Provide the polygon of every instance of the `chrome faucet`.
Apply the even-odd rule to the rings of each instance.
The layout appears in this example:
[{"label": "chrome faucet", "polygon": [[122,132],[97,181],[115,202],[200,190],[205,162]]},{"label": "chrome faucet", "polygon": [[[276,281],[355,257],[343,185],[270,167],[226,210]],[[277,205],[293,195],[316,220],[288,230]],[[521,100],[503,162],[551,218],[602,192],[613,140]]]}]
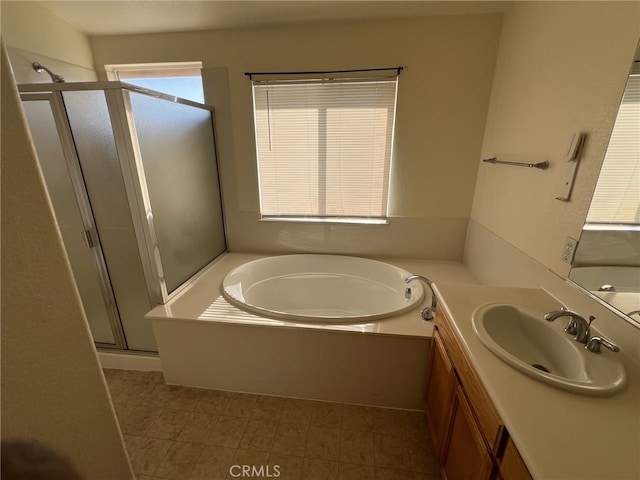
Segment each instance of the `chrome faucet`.
[{"label": "chrome faucet", "polygon": [[421,280],[428,286],[431,293],[431,306],[427,307],[422,310],[421,315],[424,320],[433,320],[433,316],[435,311],[437,302],[437,298],[435,292],[433,288],[432,281],[425,277],[420,275],[410,275],[403,280],[407,283],[409,283],[414,280]]},{"label": "chrome faucet", "polygon": [[563,307],[559,310],[550,312],[544,315],[544,319],[551,322],[561,317],[570,317],[570,322],[563,330],[569,334],[574,335],[574,339],[578,342],[585,344],[589,341],[590,333],[590,324],[596,317],[591,316],[588,321],[583,317],[577,313]]}]

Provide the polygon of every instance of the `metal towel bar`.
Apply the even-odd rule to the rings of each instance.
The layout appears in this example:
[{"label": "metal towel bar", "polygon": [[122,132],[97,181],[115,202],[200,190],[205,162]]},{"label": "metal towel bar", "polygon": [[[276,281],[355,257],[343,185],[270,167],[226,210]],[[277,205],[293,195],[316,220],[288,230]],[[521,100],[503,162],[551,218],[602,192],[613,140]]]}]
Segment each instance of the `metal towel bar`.
[{"label": "metal towel bar", "polygon": [[529,163],[512,162],[506,161],[500,161],[495,157],[490,158],[481,160],[484,162],[495,164],[502,164],[525,167],[534,168],[545,170],[549,167],[549,162],[547,161],[536,163],[535,164]]}]

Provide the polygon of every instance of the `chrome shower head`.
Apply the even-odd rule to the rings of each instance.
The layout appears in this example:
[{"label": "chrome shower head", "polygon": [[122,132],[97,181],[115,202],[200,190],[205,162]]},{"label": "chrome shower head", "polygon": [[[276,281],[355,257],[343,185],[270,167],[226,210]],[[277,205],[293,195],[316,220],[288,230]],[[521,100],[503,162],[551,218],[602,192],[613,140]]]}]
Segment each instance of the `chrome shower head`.
[{"label": "chrome shower head", "polygon": [[37,62],[33,62],[32,65],[33,69],[38,73],[43,73],[41,72],[45,71],[50,75],[52,82],[57,83],[64,83],[65,81],[64,77],[60,75],[54,73],[46,67]]}]

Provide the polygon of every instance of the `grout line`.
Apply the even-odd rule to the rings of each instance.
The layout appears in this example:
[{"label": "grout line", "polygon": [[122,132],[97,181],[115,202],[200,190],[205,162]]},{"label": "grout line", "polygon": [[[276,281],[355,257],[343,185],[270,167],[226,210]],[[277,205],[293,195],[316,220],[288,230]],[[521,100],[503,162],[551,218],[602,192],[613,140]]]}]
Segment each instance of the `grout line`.
[{"label": "grout line", "polygon": [[[376,469],[387,468],[376,465],[375,458],[375,435],[398,437],[403,446],[404,452],[408,451],[409,439],[414,438],[421,438],[423,437],[410,429],[404,428],[397,432],[384,432],[376,431],[376,418],[372,410],[373,422],[370,430],[361,430],[345,428],[344,405],[351,405],[338,402],[330,402],[340,404],[340,419],[339,424],[338,457],[333,460],[322,460],[328,463],[337,465],[339,472],[341,463],[351,465]],[[374,440],[373,451],[373,465],[365,465],[341,460],[343,438],[346,431],[352,431],[372,435]],[[306,461],[318,459],[308,458],[308,447],[312,427],[329,428],[333,429],[337,428],[326,424],[313,424],[313,416],[316,405],[312,403],[309,422],[284,422],[283,417],[286,401],[290,397],[279,397],[284,399],[281,407],[274,413],[277,417],[275,424],[274,441],[282,424],[292,423],[306,426],[306,433],[304,439],[304,450],[302,456],[277,453],[273,452],[274,442],[273,440],[267,452],[267,463],[271,460],[274,455],[283,455],[300,459],[301,473]],[[170,442],[170,446],[155,466],[152,476],[156,473],[172,448],[178,444],[201,445],[200,454],[189,463],[192,472],[199,461],[204,461],[203,457],[208,443],[202,442],[183,441],[177,439],[186,426],[186,422],[171,439],[159,438],[145,434],[139,435],[125,434],[130,437],[139,437]],[[258,406],[258,397],[267,397],[263,395],[258,395],[254,403],[249,418],[242,415],[227,414],[228,410],[224,413],[212,414],[205,413],[209,417],[220,416],[232,418],[243,418],[247,420],[242,430],[238,444],[235,448],[231,448],[234,453],[234,458],[240,448],[243,439],[252,420],[270,421],[264,418],[259,419],[253,418]],[[184,410],[187,414],[198,413],[195,409],[202,399],[198,398],[193,404],[193,410],[171,409],[146,405],[142,402],[138,405],[129,404],[134,407],[155,408],[172,412]],[[134,381],[121,379],[114,376],[107,381],[112,382],[129,384],[135,388],[140,388],[141,384],[151,383],[135,379]],[[410,456],[407,468],[398,468],[398,470],[414,473],[422,473],[418,470],[414,470]],[[130,457],[136,452],[135,444],[132,450],[128,452]],[[383,410],[398,410],[381,407],[368,407]],[[194,387],[183,387],[194,390],[201,390]],[[161,384],[161,382],[150,382],[155,385]],[[429,453],[429,449],[424,452],[425,456]],[[117,417],[119,422],[125,419]],[[428,444],[430,439],[426,438]],[[230,411],[234,411],[233,407]]]}]

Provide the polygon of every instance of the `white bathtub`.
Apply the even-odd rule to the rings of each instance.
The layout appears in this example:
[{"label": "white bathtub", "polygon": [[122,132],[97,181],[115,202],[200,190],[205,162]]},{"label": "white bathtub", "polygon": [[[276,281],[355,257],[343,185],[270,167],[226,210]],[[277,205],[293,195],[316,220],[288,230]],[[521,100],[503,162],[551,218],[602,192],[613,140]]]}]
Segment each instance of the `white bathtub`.
[{"label": "white bathtub", "polygon": [[[640,275],[638,267],[630,266],[617,266],[583,266],[571,269],[569,279],[627,315],[640,309]],[[613,286],[613,290],[607,291],[608,290],[600,291],[601,287]],[[632,318],[636,319],[637,315]]]},{"label": "white bathtub", "polygon": [[[203,388],[397,408],[422,409],[433,323],[421,320],[420,309],[430,302],[429,294],[411,309],[384,319],[340,322],[287,320],[270,318],[243,310],[229,303],[221,293],[221,285],[228,272],[261,258],[272,258],[257,254],[227,253],[208,268],[189,286],[165,304],[159,305],[146,315],[152,322],[159,349],[165,381],[169,384]],[[395,265],[408,272],[424,275],[436,280],[460,283],[476,283],[461,262],[393,261]],[[420,282],[411,282],[402,286],[417,287]]]},{"label": "white bathtub", "polygon": [[294,321],[347,323],[377,320],[400,314],[415,307],[423,298],[423,287],[417,281],[409,285],[403,281],[410,273],[398,267],[383,262],[351,256],[306,254],[276,256],[250,261],[230,271],[222,282],[222,295],[232,304],[247,311],[268,317]]},{"label": "white bathtub", "polygon": [[584,266],[573,268],[570,273],[569,279],[580,285],[587,290],[594,292],[598,291],[603,286],[610,285],[614,287],[616,292],[640,292],[640,268],[633,266],[604,266]]}]

